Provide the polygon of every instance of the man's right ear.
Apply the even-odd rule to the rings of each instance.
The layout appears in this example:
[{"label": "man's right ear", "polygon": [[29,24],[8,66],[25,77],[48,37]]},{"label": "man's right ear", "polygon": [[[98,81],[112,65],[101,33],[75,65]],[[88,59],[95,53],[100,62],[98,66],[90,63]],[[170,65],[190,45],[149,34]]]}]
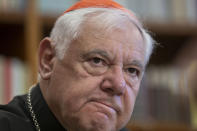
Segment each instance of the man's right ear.
[{"label": "man's right ear", "polygon": [[49,79],[51,75],[53,70],[53,66],[55,61],[55,52],[51,42],[51,39],[47,37],[45,38],[40,42],[39,49],[39,69],[40,77],[45,80]]}]

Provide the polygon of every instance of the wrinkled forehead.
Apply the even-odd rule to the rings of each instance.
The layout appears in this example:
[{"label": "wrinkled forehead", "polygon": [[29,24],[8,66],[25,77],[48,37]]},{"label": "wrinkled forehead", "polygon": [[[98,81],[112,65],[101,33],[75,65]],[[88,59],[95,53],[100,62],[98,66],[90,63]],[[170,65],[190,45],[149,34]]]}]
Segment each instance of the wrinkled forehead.
[{"label": "wrinkled forehead", "polygon": [[101,36],[104,38],[105,36],[109,36],[109,34],[113,35],[114,32],[120,32],[124,33],[121,35],[125,35],[129,37],[133,37],[131,33],[131,30],[136,30],[138,33],[141,39],[143,39],[143,36],[141,31],[140,26],[135,19],[132,19],[129,15],[124,12],[117,10],[107,11],[99,10],[92,13],[89,13],[84,16],[84,19],[82,23],[81,24],[80,34],[85,37],[88,35],[83,35],[88,33],[93,34],[97,37]]},{"label": "wrinkled forehead", "polygon": [[[82,45],[89,50],[89,48],[93,48],[106,49],[111,52],[114,52],[114,54],[121,54],[121,52],[117,50],[122,48],[124,52],[128,52],[128,57],[133,56],[134,52],[143,58],[145,55],[145,43],[143,42],[143,38],[140,31],[139,30],[136,26],[127,16],[127,15],[114,16],[110,14],[102,14],[105,12],[95,12],[95,14],[88,14],[87,18],[83,23],[79,37],[78,42]],[[106,16],[104,19],[103,15]]]},{"label": "wrinkled forehead", "polygon": [[136,27],[140,33],[143,39],[143,34],[141,28],[141,24],[136,18],[131,16],[131,15],[127,13],[122,11],[123,10],[113,9],[107,9],[101,10],[103,9],[99,10],[89,13],[84,16],[84,19],[82,23],[81,24],[81,32],[87,31],[87,29],[89,26],[94,27],[107,33],[111,33],[115,30],[126,30],[129,26],[134,25],[135,29]]}]

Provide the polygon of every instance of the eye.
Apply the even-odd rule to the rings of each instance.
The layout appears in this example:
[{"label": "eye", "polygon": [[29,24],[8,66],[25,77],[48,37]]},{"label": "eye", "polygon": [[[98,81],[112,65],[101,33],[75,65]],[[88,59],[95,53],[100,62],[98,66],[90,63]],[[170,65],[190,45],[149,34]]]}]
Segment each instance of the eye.
[{"label": "eye", "polygon": [[127,71],[131,76],[136,77],[134,76],[139,76],[140,71],[138,69],[134,68],[127,68]]},{"label": "eye", "polygon": [[96,57],[91,60],[96,64],[98,64],[102,62],[102,59]]},{"label": "eye", "polygon": [[105,65],[105,61],[102,59],[98,57],[94,57],[90,59],[89,60],[93,66],[104,66]]}]

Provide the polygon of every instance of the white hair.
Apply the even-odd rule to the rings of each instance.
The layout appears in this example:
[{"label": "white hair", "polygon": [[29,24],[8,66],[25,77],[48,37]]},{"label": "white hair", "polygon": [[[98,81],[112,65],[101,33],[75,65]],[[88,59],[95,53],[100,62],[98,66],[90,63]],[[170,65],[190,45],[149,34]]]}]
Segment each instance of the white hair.
[{"label": "white hair", "polygon": [[132,15],[122,10],[111,8],[81,8],[83,9],[78,9],[64,14],[58,18],[51,33],[51,37],[52,43],[55,48],[57,57],[60,59],[63,59],[64,55],[65,54],[67,49],[72,41],[77,39],[77,38],[80,34],[82,26],[82,24],[90,18],[94,19],[97,24],[102,24],[103,29],[107,31],[114,29],[114,27],[122,26],[123,23],[120,22],[124,22],[129,19],[136,27],[137,27],[141,34],[144,40],[146,46],[146,50],[145,55],[146,53],[145,59],[146,63],[147,63],[152,52],[154,44],[154,42],[152,38],[143,27],[141,23],[135,18],[131,16]]}]

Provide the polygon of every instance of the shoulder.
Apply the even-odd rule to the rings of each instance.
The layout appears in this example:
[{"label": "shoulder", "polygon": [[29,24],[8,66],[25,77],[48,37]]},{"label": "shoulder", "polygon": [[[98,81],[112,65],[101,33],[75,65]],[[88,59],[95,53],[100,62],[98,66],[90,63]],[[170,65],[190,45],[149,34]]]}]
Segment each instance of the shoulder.
[{"label": "shoulder", "polygon": [[0,129],[4,131],[11,131],[9,124],[8,116],[7,112],[3,111],[0,110]]},{"label": "shoulder", "polygon": [[[13,99],[9,104],[5,105],[0,105],[0,130],[5,131],[25,131],[30,128],[31,128],[32,125],[30,120],[29,119],[28,114],[25,108],[25,101],[23,100],[23,96],[21,96]],[[29,129],[28,131],[30,131]]]},{"label": "shoulder", "polygon": [[25,107],[26,105],[24,99],[25,96],[18,96],[16,97],[11,101],[7,104],[5,105],[0,105],[0,116],[5,116],[3,117],[10,116],[15,116],[22,117],[26,116],[25,113]]},{"label": "shoulder", "polygon": [[7,111],[0,110],[0,130],[3,131],[28,131],[26,130],[31,131],[33,131],[32,125],[31,121],[30,121],[27,119],[21,118],[23,117],[18,117],[17,115]]}]

